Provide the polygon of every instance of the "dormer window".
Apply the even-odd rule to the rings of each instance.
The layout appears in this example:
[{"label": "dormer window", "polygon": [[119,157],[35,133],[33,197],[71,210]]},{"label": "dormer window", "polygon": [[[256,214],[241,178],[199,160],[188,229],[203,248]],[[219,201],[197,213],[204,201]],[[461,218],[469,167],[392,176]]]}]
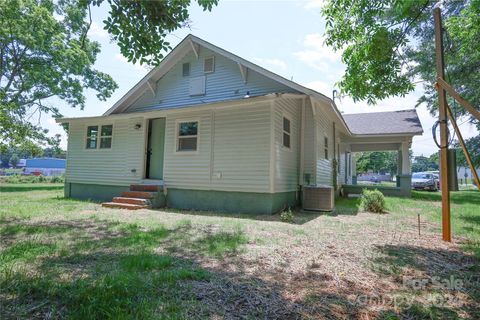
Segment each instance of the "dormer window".
[{"label": "dormer window", "polygon": [[212,57],[205,58],[204,63],[204,73],[213,73],[215,68],[215,65],[214,56],[210,56]]},{"label": "dormer window", "polygon": [[183,63],[182,72],[183,77],[186,77],[190,75],[190,63]]}]

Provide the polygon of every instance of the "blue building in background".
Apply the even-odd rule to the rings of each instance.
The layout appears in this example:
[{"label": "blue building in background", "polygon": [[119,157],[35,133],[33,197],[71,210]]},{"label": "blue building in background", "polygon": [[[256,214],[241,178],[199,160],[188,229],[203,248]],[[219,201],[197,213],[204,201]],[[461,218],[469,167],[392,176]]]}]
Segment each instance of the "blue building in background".
[{"label": "blue building in background", "polygon": [[48,158],[33,158],[26,160],[25,173],[28,174],[41,174],[45,176],[56,176],[65,174],[66,163],[66,159]]}]

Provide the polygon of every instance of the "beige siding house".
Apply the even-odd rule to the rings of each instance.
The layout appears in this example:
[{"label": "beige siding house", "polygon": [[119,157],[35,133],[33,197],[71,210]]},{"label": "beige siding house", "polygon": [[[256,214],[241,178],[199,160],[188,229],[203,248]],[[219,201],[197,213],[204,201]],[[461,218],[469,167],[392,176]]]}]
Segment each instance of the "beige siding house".
[{"label": "beige siding house", "polygon": [[[352,183],[353,166],[351,152],[366,149],[391,149],[404,151],[402,176],[409,176],[408,150],[413,136],[421,133],[421,126],[414,111],[409,111],[417,126],[400,125],[400,132],[355,133],[330,98],[285,79],[190,34],[154,69],[103,115],[97,117],[75,118],[62,118],[57,122],[68,123],[69,133],[65,190],[66,196],[107,201],[115,197],[110,206],[136,208],[152,203],[142,198],[156,197],[155,205],[189,209],[260,213],[272,213],[300,204],[302,186],[320,185],[329,186],[338,193],[341,188]],[[356,122],[350,116],[349,122]]]}]

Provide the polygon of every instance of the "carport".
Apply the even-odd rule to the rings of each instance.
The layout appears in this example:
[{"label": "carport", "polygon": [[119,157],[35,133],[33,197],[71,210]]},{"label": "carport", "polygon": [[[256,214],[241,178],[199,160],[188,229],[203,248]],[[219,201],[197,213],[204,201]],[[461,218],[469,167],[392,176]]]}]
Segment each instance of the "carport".
[{"label": "carport", "polygon": [[[362,189],[368,188],[377,189],[386,195],[401,196],[407,197],[411,196],[411,171],[410,150],[414,136],[423,134],[423,130],[419,119],[416,110],[404,110],[400,111],[366,113],[356,114],[347,114],[343,115],[346,122],[353,135],[344,140],[345,147],[353,153],[358,152],[385,151],[397,151],[397,184],[395,187],[358,185],[353,177],[351,184],[343,184],[342,189],[345,194],[357,194],[361,193]],[[356,163],[352,164],[352,176],[356,177]]]}]

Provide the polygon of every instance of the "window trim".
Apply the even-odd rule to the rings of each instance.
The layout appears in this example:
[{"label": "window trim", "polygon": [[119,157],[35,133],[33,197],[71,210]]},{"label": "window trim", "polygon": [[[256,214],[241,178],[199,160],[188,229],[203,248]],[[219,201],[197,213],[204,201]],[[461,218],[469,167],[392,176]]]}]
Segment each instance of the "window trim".
[{"label": "window trim", "polygon": [[[84,144],[83,146],[84,150],[93,152],[96,151],[109,151],[113,149],[114,137],[114,123],[94,123],[90,124],[85,124],[84,129],[84,138],[83,140]],[[101,138],[101,132],[102,126],[112,126],[112,135],[110,136],[102,136],[107,138],[111,138],[111,144],[110,148],[100,148]],[[98,128],[98,132],[96,148],[87,148],[88,131],[88,127],[92,127],[93,126],[97,126]]]},{"label": "window trim", "polygon": [[330,157],[329,148],[329,143],[328,139],[329,140],[327,135],[324,135],[324,159],[326,160],[330,160],[329,155]]},{"label": "window trim", "polygon": [[[215,71],[215,56],[213,55],[211,56],[205,57],[203,63],[203,73],[206,74],[214,73]],[[213,60],[212,67],[213,67],[211,71],[206,71],[205,68],[205,63],[207,59],[211,59]]]},{"label": "window trim", "polygon": [[[281,121],[282,129],[281,141],[282,143],[282,148],[286,150],[292,151],[292,121],[290,116],[286,114],[282,113],[282,123]],[[290,138],[290,145],[289,147],[285,146],[284,141],[284,134],[288,134],[288,135]],[[287,119],[289,122],[290,127],[290,131],[288,132],[284,130],[284,119]]]},{"label": "window trim", "polygon": [[[175,122],[175,134],[174,149],[174,153],[177,154],[191,155],[198,154],[200,149],[200,138],[201,122],[199,118],[182,118],[180,119],[176,119]],[[182,123],[186,123],[189,122],[197,122],[197,136],[196,134],[197,142],[197,146],[196,150],[188,150],[182,151],[178,150],[180,136],[179,135],[180,124]],[[186,137],[194,137],[192,136],[183,136]]]},{"label": "window trim", "polygon": [[[186,62],[182,64],[182,77],[189,77],[191,74],[191,64],[190,62]],[[185,75],[184,70],[184,65],[187,65],[188,63],[188,73],[189,74]]]}]

